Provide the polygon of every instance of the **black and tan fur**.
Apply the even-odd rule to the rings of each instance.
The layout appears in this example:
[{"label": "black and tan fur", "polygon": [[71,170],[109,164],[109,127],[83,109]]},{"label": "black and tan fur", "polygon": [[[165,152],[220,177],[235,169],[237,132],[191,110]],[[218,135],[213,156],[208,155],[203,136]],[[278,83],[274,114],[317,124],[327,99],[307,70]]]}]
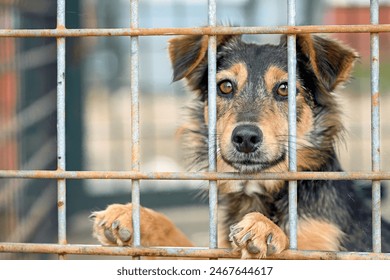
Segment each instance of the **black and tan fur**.
[{"label": "black and tan fur", "polygon": [[[218,36],[217,57],[217,169],[221,172],[240,172],[246,174],[265,172],[283,172],[288,170],[288,83],[286,38],[282,37],[278,45],[261,45],[244,42],[240,36]],[[354,63],[358,56],[354,51],[336,41],[323,37],[307,35],[297,35],[297,97],[297,167],[299,171],[341,171],[335,147],[344,130],[339,106],[333,92],[348,80]],[[281,252],[288,247],[288,201],[287,182],[280,180],[266,181],[218,181],[222,217],[220,227],[220,247],[232,246],[241,250],[243,258],[259,258]],[[298,248],[308,250],[347,251],[371,251],[371,213],[359,197],[352,181],[308,181],[298,181]],[[207,99],[208,91],[207,58],[208,36],[181,36],[170,41],[169,51],[174,73],[174,81],[185,79],[194,96],[193,104],[188,110],[190,118],[180,131],[191,166],[191,170],[202,171],[208,168],[208,152]],[[131,245],[131,204],[110,206],[105,211],[95,212],[94,234],[102,244]],[[141,216],[142,245],[191,246],[191,242],[165,217],[149,209],[142,208],[146,214]],[[390,226],[383,221],[382,251],[390,252]]]}]

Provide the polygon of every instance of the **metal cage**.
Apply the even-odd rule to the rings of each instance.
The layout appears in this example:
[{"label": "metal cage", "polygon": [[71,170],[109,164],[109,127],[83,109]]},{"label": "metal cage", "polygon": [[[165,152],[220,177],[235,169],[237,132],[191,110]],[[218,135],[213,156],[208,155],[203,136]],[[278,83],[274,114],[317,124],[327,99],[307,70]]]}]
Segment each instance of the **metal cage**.
[{"label": "metal cage", "polygon": [[[58,244],[0,243],[0,252],[27,253],[46,253],[57,254],[61,260],[68,254],[101,255],[183,257],[224,258],[239,258],[237,253],[227,249],[217,248],[217,180],[249,180],[260,179],[265,180],[280,179],[289,181],[289,207],[290,249],[275,258],[294,259],[390,259],[390,253],[381,253],[381,235],[380,180],[390,180],[390,171],[380,171],[379,103],[379,32],[390,32],[390,24],[379,24],[379,0],[370,0],[371,24],[365,25],[340,25],[296,26],[296,0],[288,0],[288,26],[222,27],[216,26],[216,0],[208,0],[208,27],[176,28],[138,28],[138,0],[131,0],[131,20],[129,28],[104,29],[67,29],[65,23],[65,0],[57,0],[57,27],[53,29],[0,30],[0,37],[56,37],[57,44],[57,171],[35,170],[0,170],[0,178],[8,178],[53,179],[57,180],[58,232]],[[216,66],[216,36],[222,34],[288,34],[288,60],[289,84],[296,84],[296,51],[295,46],[296,34],[307,33],[371,33],[371,94],[372,172],[298,172],[296,166],[296,112],[295,87],[289,87],[289,173],[263,173],[255,175],[242,175],[235,173],[221,173],[216,171],[216,90],[215,86]],[[139,105],[139,83],[138,79],[139,59],[139,36],[150,36],[182,35],[185,34],[198,34],[210,36],[208,61],[209,95],[209,172],[140,172]],[[83,37],[86,36],[131,36],[131,83],[132,163],[132,170],[120,172],[110,171],[66,171],[65,145],[65,86],[66,82],[65,71],[65,44],[68,37]],[[371,253],[355,252],[326,252],[297,250],[297,180],[352,180],[356,179],[372,181],[372,190],[373,248]],[[209,248],[165,248],[141,247],[140,238],[140,180],[209,180]],[[134,241],[133,247],[107,247],[96,245],[67,245],[66,225],[66,179],[116,179],[131,180],[132,186]]]}]

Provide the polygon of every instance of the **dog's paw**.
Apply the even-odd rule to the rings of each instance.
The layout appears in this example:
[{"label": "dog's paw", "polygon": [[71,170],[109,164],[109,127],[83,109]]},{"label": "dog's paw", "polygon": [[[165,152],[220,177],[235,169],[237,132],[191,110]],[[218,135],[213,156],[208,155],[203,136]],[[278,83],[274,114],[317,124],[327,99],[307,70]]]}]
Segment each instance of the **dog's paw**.
[{"label": "dog's paw", "polygon": [[229,238],[234,248],[241,251],[241,258],[246,259],[253,259],[264,258],[271,255],[279,253],[288,248],[289,244],[288,236],[274,223],[262,214],[253,212],[246,215],[244,217],[240,222],[232,226],[231,225]]},{"label": "dog's paw", "polygon": [[114,204],[107,207],[106,210],[93,212],[89,217],[94,220],[93,230],[93,234],[95,238],[97,238],[100,243],[104,245],[113,245],[126,246],[132,244],[133,231],[132,222],[132,204],[128,204],[124,205],[120,204]]}]

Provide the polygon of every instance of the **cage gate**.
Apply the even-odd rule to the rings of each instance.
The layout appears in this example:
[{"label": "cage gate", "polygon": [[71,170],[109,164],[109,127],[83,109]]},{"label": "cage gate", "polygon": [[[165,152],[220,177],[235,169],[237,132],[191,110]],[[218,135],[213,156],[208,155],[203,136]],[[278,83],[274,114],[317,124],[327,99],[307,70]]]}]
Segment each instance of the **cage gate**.
[{"label": "cage gate", "polygon": [[[0,170],[0,178],[57,179],[58,231],[58,244],[16,243],[0,242],[0,252],[57,254],[61,260],[68,254],[101,255],[132,256],[136,258],[144,256],[221,258],[238,258],[239,255],[231,250],[217,248],[217,180],[270,180],[277,179],[289,181],[289,227],[290,249],[276,258],[292,259],[390,259],[390,253],[381,253],[381,203],[380,180],[390,180],[390,171],[380,171],[379,104],[379,32],[390,32],[390,24],[379,24],[379,7],[378,0],[370,0],[371,22],[367,25],[336,25],[296,26],[296,0],[288,0],[288,26],[229,27],[217,26],[216,15],[216,0],[208,0],[208,27],[176,28],[139,28],[138,0],[131,0],[131,17],[130,28],[96,29],[67,29],[65,22],[65,0],[57,0],[57,27],[53,29],[0,29],[0,37],[55,37],[57,42],[57,171],[39,170]],[[288,87],[289,117],[289,173],[262,173],[253,175],[217,172],[216,165],[216,56],[216,36],[223,34],[287,34],[288,48],[288,84],[296,84],[296,33],[371,33],[371,96],[372,172],[297,172],[296,135],[296,87]],[[189,34],[210,35],[208,62],[208,101],[210,105],[208,114],[209,146],[209,172],[144,172],[140,171],[139,106],[139,36],[146,36],[191,35]],[[87,36],[131,36],[131,89],[132,171],[67,171],[65,153],[66,149],[65,136],[65,95],[66,91],[65,62],[65,48],[66,38]],[[372,180],[372,206],[373,248],[371,253],[355,252],[329,252],[297,250],[297,180]],[[185,248],[141,247],[140,224],[140,180],[209,180],[209,248]],[[132,190],[134,241],[133,247],[106,247],[98,245],[67,245],[66,227],[66,179],[113,179],[132,180]]]}]

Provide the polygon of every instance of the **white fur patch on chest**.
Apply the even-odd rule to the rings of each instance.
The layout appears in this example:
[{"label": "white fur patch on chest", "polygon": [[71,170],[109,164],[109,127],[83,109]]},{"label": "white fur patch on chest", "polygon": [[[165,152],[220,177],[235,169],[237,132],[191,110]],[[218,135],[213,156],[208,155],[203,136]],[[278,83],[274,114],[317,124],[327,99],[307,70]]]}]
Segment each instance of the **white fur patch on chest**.
[{"label": "white fur patch on chest", "polygon": [[257,181],[244,181],[240,184],[242,185],[242,190],[246,195],[251,196],[255,195],[256,194],[260,194],[265,195],[266,193],[266,191],[262,185]]},{"label": "white fur patch on chest", "polygon": [[266,196],[272,196],[273,193],[279,191],[282,186],[284,185],[284,181],[276,180],[252,180],[240,181],[230,180],[232,181],[226,180],[218,181],[218,186],[220,193],[224,194],[231,193],[235,193],[242,192],[249,196],[261,195]]}]

